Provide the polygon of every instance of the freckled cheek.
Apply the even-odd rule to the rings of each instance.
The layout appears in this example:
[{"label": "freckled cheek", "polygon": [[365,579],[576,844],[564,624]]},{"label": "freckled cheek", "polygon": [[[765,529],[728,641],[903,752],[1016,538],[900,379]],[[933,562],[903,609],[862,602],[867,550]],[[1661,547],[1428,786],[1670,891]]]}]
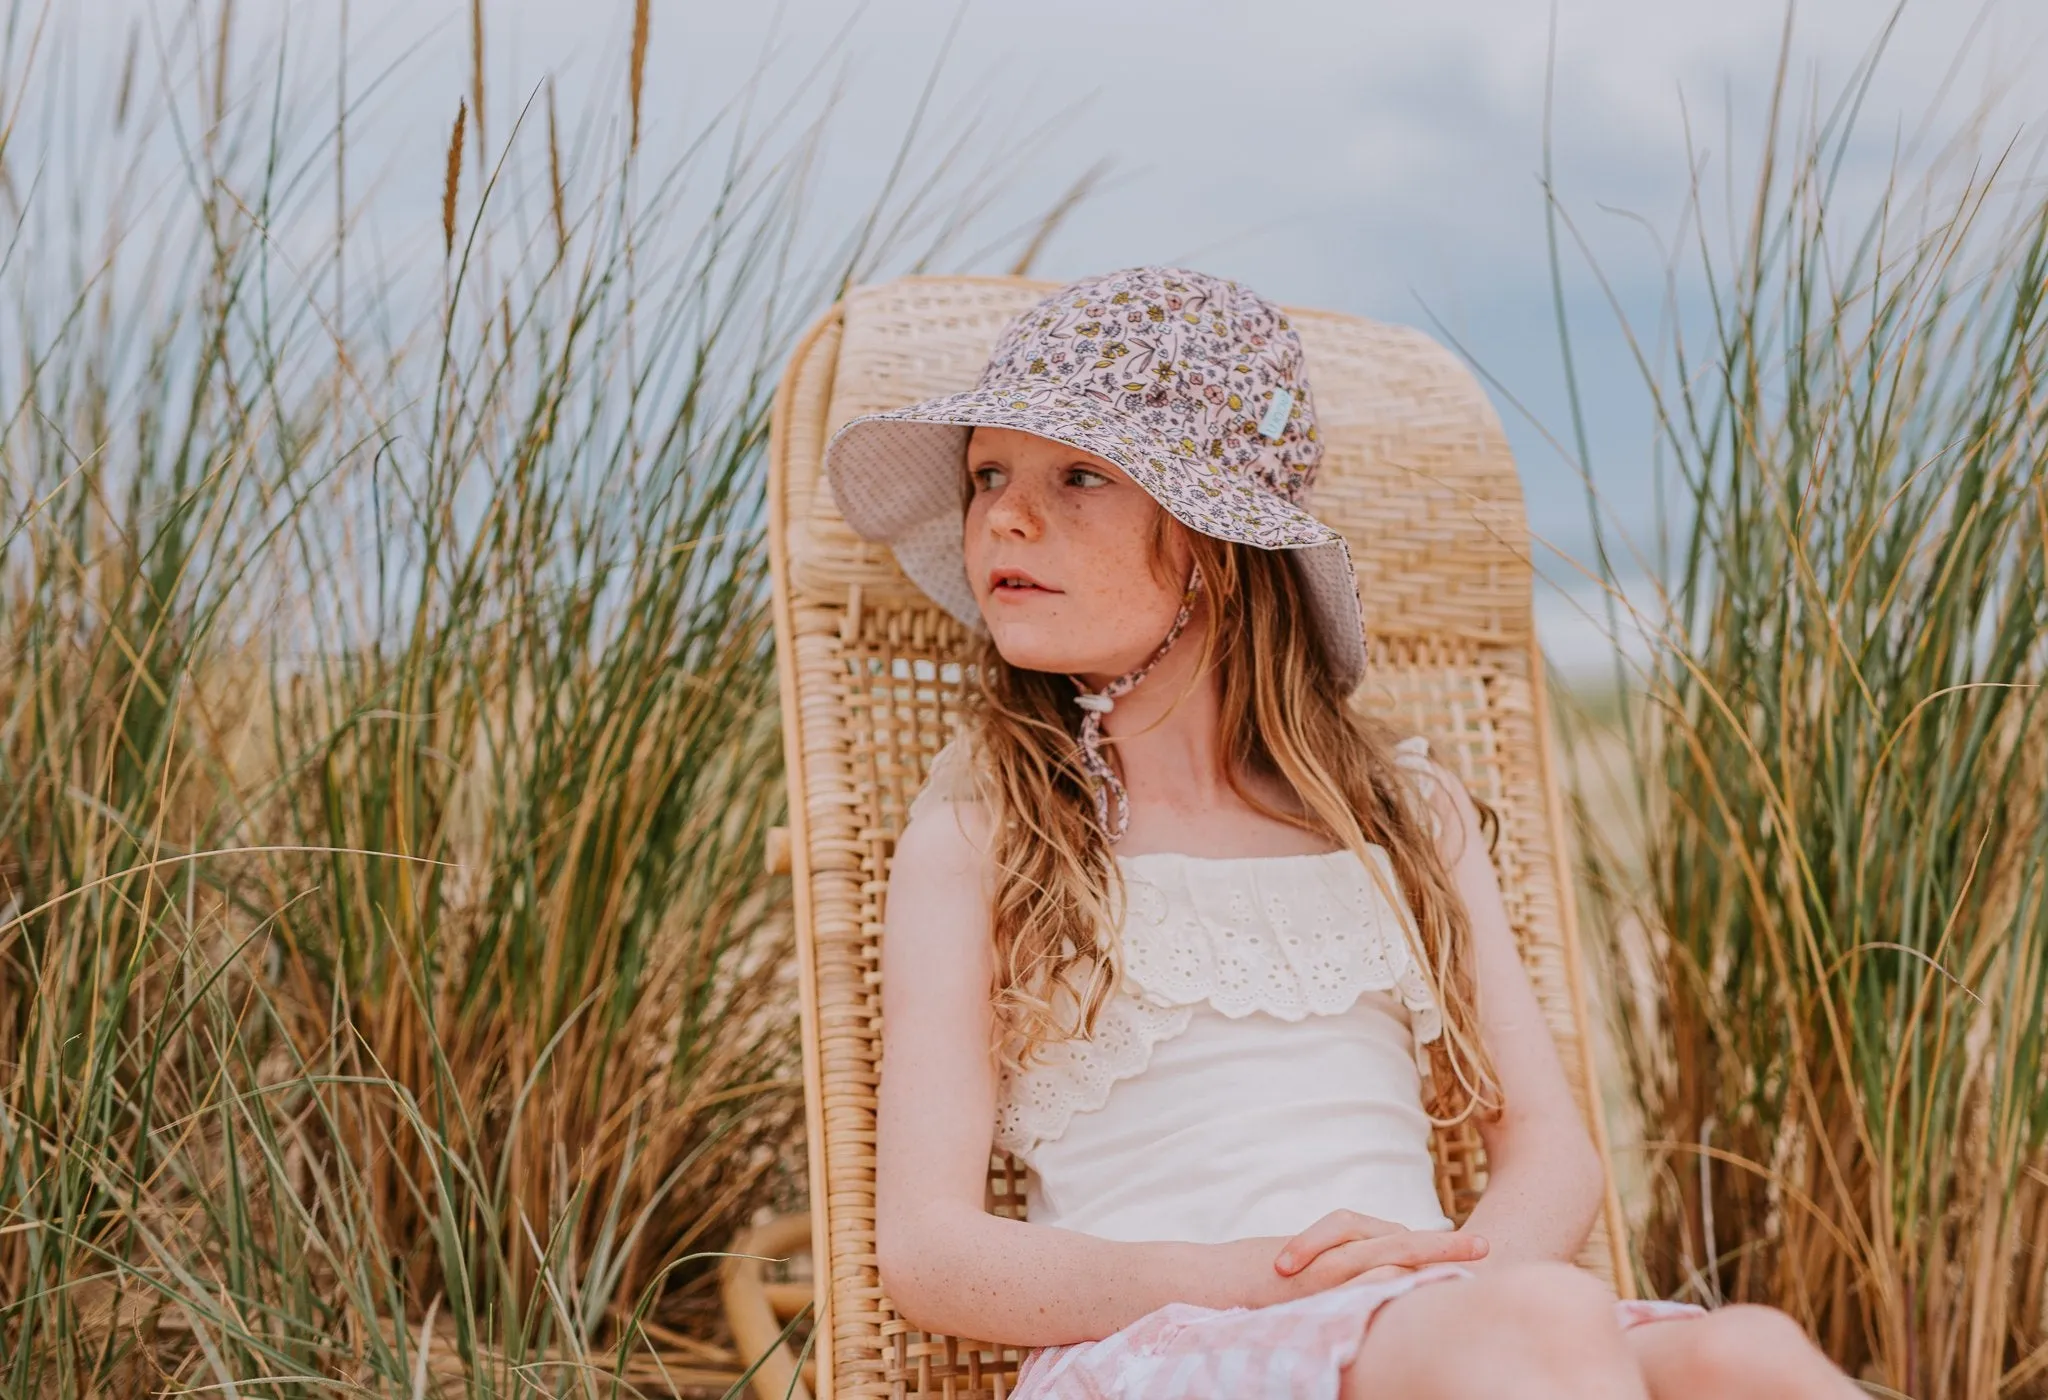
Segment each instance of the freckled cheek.
[{"label": "freckled cheek", "polygon": [[963,514],[962,527],[963,549],[971,561],[979,551],[985,531],[984,520],[985,513],[979,506],[978,502],[970,501]]},{"label": "freckled cheek", "polygon": [[1127,602],[1160,590],[1154,575],[1148,540],[1133,539],[1128,532],[1108,537],[1076,542],[1071,555],[1074,561],[1074,573],[1083,584],[1081,588],[1069,587],[1070,592],[1084,592],[1104,602]]},{"label": "freckled cheek", "polygon": [[985,573],[984,562],[989,545],[986,501],[982,497],[977,497],[970,501],[963,518],[963,554],[969,577],[978,595],[981,590],[978,581]]}]

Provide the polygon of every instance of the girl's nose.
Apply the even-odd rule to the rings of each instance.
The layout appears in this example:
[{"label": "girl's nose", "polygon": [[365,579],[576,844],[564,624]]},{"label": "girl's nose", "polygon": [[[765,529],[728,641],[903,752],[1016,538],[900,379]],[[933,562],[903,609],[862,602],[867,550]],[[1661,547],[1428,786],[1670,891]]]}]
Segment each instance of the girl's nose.
[{"label": "girl's nose", "polygon": [[986,522],[992,532],[1035,539],[1043,530],[1043,512],[1034,487],[1025,479],[1014,477],[997,492],[988,510]]}]

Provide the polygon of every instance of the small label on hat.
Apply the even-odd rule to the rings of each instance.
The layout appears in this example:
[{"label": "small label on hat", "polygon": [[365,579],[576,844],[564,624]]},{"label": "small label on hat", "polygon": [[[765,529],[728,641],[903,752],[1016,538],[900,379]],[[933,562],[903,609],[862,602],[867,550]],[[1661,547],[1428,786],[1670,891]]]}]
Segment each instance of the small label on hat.
[{"label": "small label on hat", "polygon": [[1275,390],[1269,406],[1257,427],[1258,435],[1268,438],[1277,438],[1284,431],[1294,400],[1292,393],[1283,387]]}]

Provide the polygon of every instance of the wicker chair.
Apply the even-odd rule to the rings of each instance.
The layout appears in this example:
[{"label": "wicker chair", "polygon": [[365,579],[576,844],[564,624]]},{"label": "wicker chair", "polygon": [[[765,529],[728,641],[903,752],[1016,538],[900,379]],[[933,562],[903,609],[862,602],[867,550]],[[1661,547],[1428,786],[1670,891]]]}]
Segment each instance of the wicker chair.
[{"label": "wicker chair", "polygon": [[[814,1259],[818,1394],[825,1396],[1005,1396],[1020,1358],[1018,1350],[912,1330],[879,1284],[874,1247],[875,1096],[880,1040],[878,949],[892,840],[933,756],[957,723],[967,632],[904,579],[886,546],[861,541],[839,518],[820,468],[824,442],[849,417],[972,385],[1003,322],[1053,286],[1016,278],[916,277],[857,289],[808,331],[793,354],[774,406],[769,487],[777,636],[791,809],[789,854],[799,935]],[[1310,505],[1349,537],[1367,610],[1372,671],[1356,699],[1417,731],[1503,819],[1495,860],[1522,952],[1597,1145],[1607,1147],[1592,1071],[1580,963],[1531,606],[1531,575],[1520,487],[1497,420],[1472,377],[1442,348],[1416,331],[1320,311],[1290,310],[1305,343],[1326,454]],[[1438,1188],[1446,1214],[1463,1221],[1485,1185],[1483,1149],[1471,1125],[1434,1140]],[[1629,1295],[1618,1202],[1612,1193],[1579,1262]],[[998,1153],[989,1166],[993,1209],[1023,1214],[1023,1167]]]}]

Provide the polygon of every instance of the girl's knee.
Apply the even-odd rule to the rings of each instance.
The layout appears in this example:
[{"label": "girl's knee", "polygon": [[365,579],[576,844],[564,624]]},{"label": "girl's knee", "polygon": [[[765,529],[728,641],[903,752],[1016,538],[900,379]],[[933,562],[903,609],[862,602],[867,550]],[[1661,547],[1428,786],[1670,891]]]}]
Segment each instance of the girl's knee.
[{"label": "girl's knee", "polygon": [[1841,1383],[1836,1370],[1796,1320],[1776,1308],[1750,1304],[1729,1304],[1715,1309],[1706,1316],[1654,1324],[1671,1328],[1661,1340],[1675,1352],[1676,1368],[1699,1394],[1737,1394],[1756,1400],[1834,1394]]},{"label": "girl's knee", "polygon": [[1568,1263],[1534,1262],[1502,1266],[1485,1272],[1475,1281],[1476,1305],[1499,1326],[1549,1334],[1553,1331],[1619,1333],[1614,1313],[1615,1294],[1595,1276]]},{"label": "girl's knee", "polygon": [[1604,1370],[1624,1349],[1611,1291],[1598,1278],[1569,1264],[1534,1262],[1494,1267],[1467,1281],[1469,1310],[1462,1333],[1499,1358],[1513,1357],[1520,1365],[1561,1376],[1576,1373],[1589,1366]]},{"label": "girl's knee", "polygon": [[1594,1276],[1563,1263],[1491,1264],[1470,1277],[1428,1284],[1384,1305],[1393,1315],[1369,1325],[1359,1363],[1345,1370],[1343,1398],[1395,1395],[1492,1399],[1502,1395],[1582,1398],[1642,1395],[1641,1372],[1628,1349],[1614,1312],[1614,1294]]}]

